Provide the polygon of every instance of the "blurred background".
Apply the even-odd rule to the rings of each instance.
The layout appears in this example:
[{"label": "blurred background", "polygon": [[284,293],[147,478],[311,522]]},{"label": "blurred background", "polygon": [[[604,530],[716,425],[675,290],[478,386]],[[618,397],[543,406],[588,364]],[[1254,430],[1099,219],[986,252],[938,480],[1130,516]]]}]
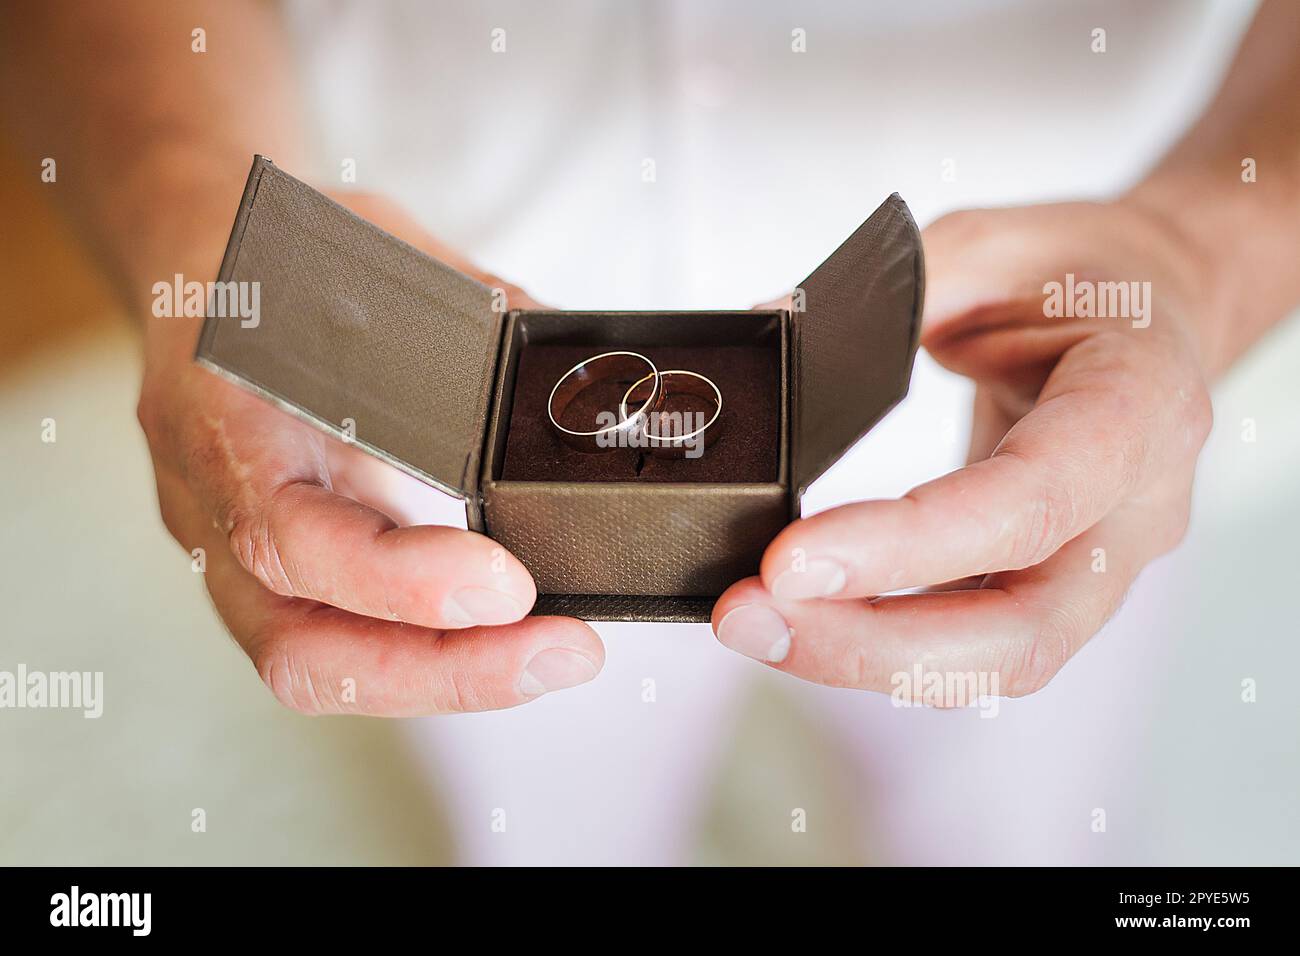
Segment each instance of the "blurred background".
[{"label": "blurred background", "polygon": [[[134,416],[140,366],[138,331],[62,218],[34,156],[21,154],[0,128],[0,669],[104,671],[104,716],[57,710],[0,710],[0,863],[1080,863],[1243,864],[1300,862],[1300,699],[1291,691],[1300,660],[1294,601],[1300,533],[1300,324],[1293,320],[1254,350],[1215,391],[1216,428],[1202,456],[1191,531],[1181,549],[1148,568],[1118,616],[1047,689],[982,721],[976,712],[896,711],[885,698],[800,684],[720,649],[705,626],[597,625],[608,646],[608,667],[593,684],[507,712],[399,722],[303,718],[276,705],[210,608],[199,576],[158,520],[150,459]],[[518,4],[459,5],[299,3],[286,8],[318,139],[319,169],[289,172],[334,183],[342,157],[356,159],[360,187],[395,195],[435,232],[546,301],[573,308],[744,308],[796,283],[891,191],[902,192],[922,226],[950,208],[1112,194],[1136,178],[1205,105],[1250,17],[1253,3],[1039,4],[1000,0],[838,11],[831,5],[566,4],[556,13]],[[900,492],[961,463],[970,390],[921,355],[909,399],[813,489],[806,508]],[[511,52],[489,56],[489,31],[504,24]],[[402,35],[411,47],[380,63],[381,39]],[[497,807],[511,808],[511,829],[494,834],[488,820]],[[1107,27],[1110,51],[1090,54],[1089,30]],[[791,57],[791,28],[807,29],[809,53]],[[1107,833],[1089,830],[1092,809],[1107,809]],[[791,808],[807,811],[808,832],[791,832]],[[191,832],[193,809],[207,812],[207,833]],[[640,697],[647,674],[660,689],[654,704]],[[57,420],[57,442],[41,441],[44,419]],[[1245,679],[1257,681],[1257,701],[1242,702]],[[643,181],[644,159],[655,159],[656,181]]]}]

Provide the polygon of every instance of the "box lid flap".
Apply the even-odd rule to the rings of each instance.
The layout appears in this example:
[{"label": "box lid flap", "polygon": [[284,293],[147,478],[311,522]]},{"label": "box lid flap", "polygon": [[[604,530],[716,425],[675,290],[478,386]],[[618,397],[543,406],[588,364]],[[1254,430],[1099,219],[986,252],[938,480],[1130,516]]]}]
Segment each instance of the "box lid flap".
[{"label": "box lid flap", "polygon": [[792,482],[799,495],[906,395],[916,348],[923,300],[924,270],[920,233],[907,207],[897,193],[892,195],[796,289],[792,308],[793,352],[792,411]]},{"label": "box lid flap", "polygon": [[477,488],[477,470],[500,339],[501,312],[495,311],[493,290],[376,227],[258,156],[254,162],[221,268],[221,282],[258,283],[258,321],[217,316],[219,294],[213,296],[195,355],[197,360],[337,436],[342,437],[449,493],[468,497]]}]

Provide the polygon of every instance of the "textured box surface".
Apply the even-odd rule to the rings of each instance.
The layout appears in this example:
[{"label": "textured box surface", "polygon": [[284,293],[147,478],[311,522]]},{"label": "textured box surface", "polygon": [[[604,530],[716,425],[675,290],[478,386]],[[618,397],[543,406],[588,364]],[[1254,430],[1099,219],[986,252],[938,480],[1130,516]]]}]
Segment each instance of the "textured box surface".
[{"label": "textured box surface", "polygon": [[[518,553],[540,584],[539,610],[605,620],[706,620],[712,597],[737,578],[755,572],[764,547],[794,513],[803,490],[905,395],[919,330],[924,280],[920,234],[900,197],[892,196],[796,289],[791,313],[697,313],[626,313],[501,314],[492,290],[360,219],[263,158],[256,156],[221,269],[222,282],[259,282],[262,320],[253,329],[212,315],[206,320],[195,357],[203,364],[334,435],[348,434],[361,447],[434,486],[465,499],[469,523]],[[616,481],[514,481],[502,475],[518,354],[531,339],[580,344],[684,348],[754,342],[745,335],[765,322],[780,357],[778,434],[749,437],[776,443],[774,481],[680,480],[669,465]]]},{"label": "textured box surface", "polygon": [[[755,573],[764,547],[789,519],[790,489],[786,476],[785,316],[781,313],[522,313],[512,313],[507,324],[481,482],[485,530],[529,566],[542,593],[600,595],[715,596],[736,580]],[[763,413],[754,419],[744,405],[724,407],[726,433],[697,460],[670,463],[680,480],[700,473],[710,480],[663,482],[628,467],[640,452],[623,448],[629,459],[571,452],[549,433],[530,446],[530,454],[548,456],[555,479],[522,481],[505,478],[505,460],[518,427],[518,368],[530,349],[571,345],[588,355],[619,346],[639,350],[653,358],[669,343],[677,354],[705,356],[708,347],[746,345],[770,353],[772,364],[771,395],[762,394]],[[759,467],[769,476],[767,481],[729,481],[718,460],[754,464],[751,447],[765,442]],[[590,469],[591,458],[611,461],[609,473],[622,480],[567,480],[573,468]],[[545,394],[528,393],[528,402],[543,402]]]}]

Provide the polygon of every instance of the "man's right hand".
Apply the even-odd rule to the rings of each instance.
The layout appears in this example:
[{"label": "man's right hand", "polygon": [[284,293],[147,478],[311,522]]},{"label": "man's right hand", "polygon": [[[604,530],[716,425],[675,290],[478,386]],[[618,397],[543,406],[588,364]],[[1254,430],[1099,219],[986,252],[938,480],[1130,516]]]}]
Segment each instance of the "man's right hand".
[{"label": "man's right hand", "polygon": [[[187,551],[203,548],[208,590],[220,615],[278,700],[300,712],[408,716],[509,707],[592,679],[604,663],[604,646],[589,626],[572,619],[526,617],[537,595],[530,574],[519,561],[486,536],[451,527],[399,525],[393,518],[348,496],[379,463],[204,370],[190,360],[198,332],[197,320],[149,318],[146,368],[138,413],[151,450],[163,522]],[[525,294],[480,271],[427,234],[391,203],[373,196],[353,194],[335,197],[386,230],[494,287],[504,287],[513,307],[536,305]]]}]

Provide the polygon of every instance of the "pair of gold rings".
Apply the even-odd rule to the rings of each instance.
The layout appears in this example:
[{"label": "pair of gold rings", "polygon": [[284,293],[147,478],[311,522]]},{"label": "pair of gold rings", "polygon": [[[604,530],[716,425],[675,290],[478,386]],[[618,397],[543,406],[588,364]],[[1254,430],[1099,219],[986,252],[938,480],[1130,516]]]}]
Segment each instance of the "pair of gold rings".
[{"label": "pair of gold rings", "polygon": [[[700,373],[681,369],[660,371],[647,356],[631,351],[612,351],[595,355],[576,364],[557,380],[548,399],[548,418],[559,436],[569,446],[584,452],[600,452],[623,446],[646,449],[661,457],[697,457],[703,447],[717,436],[723,398],[715,382]],[[578,395],[593,385],[606,382],[629,383],[614,413],[613,409],[597,414],[596,430],[576,430],[562,425],[560,419]],[[671,395],[690,395],[703,398],[713,406],[710,412],[688,413],[667,410],[666,403]]]}]

